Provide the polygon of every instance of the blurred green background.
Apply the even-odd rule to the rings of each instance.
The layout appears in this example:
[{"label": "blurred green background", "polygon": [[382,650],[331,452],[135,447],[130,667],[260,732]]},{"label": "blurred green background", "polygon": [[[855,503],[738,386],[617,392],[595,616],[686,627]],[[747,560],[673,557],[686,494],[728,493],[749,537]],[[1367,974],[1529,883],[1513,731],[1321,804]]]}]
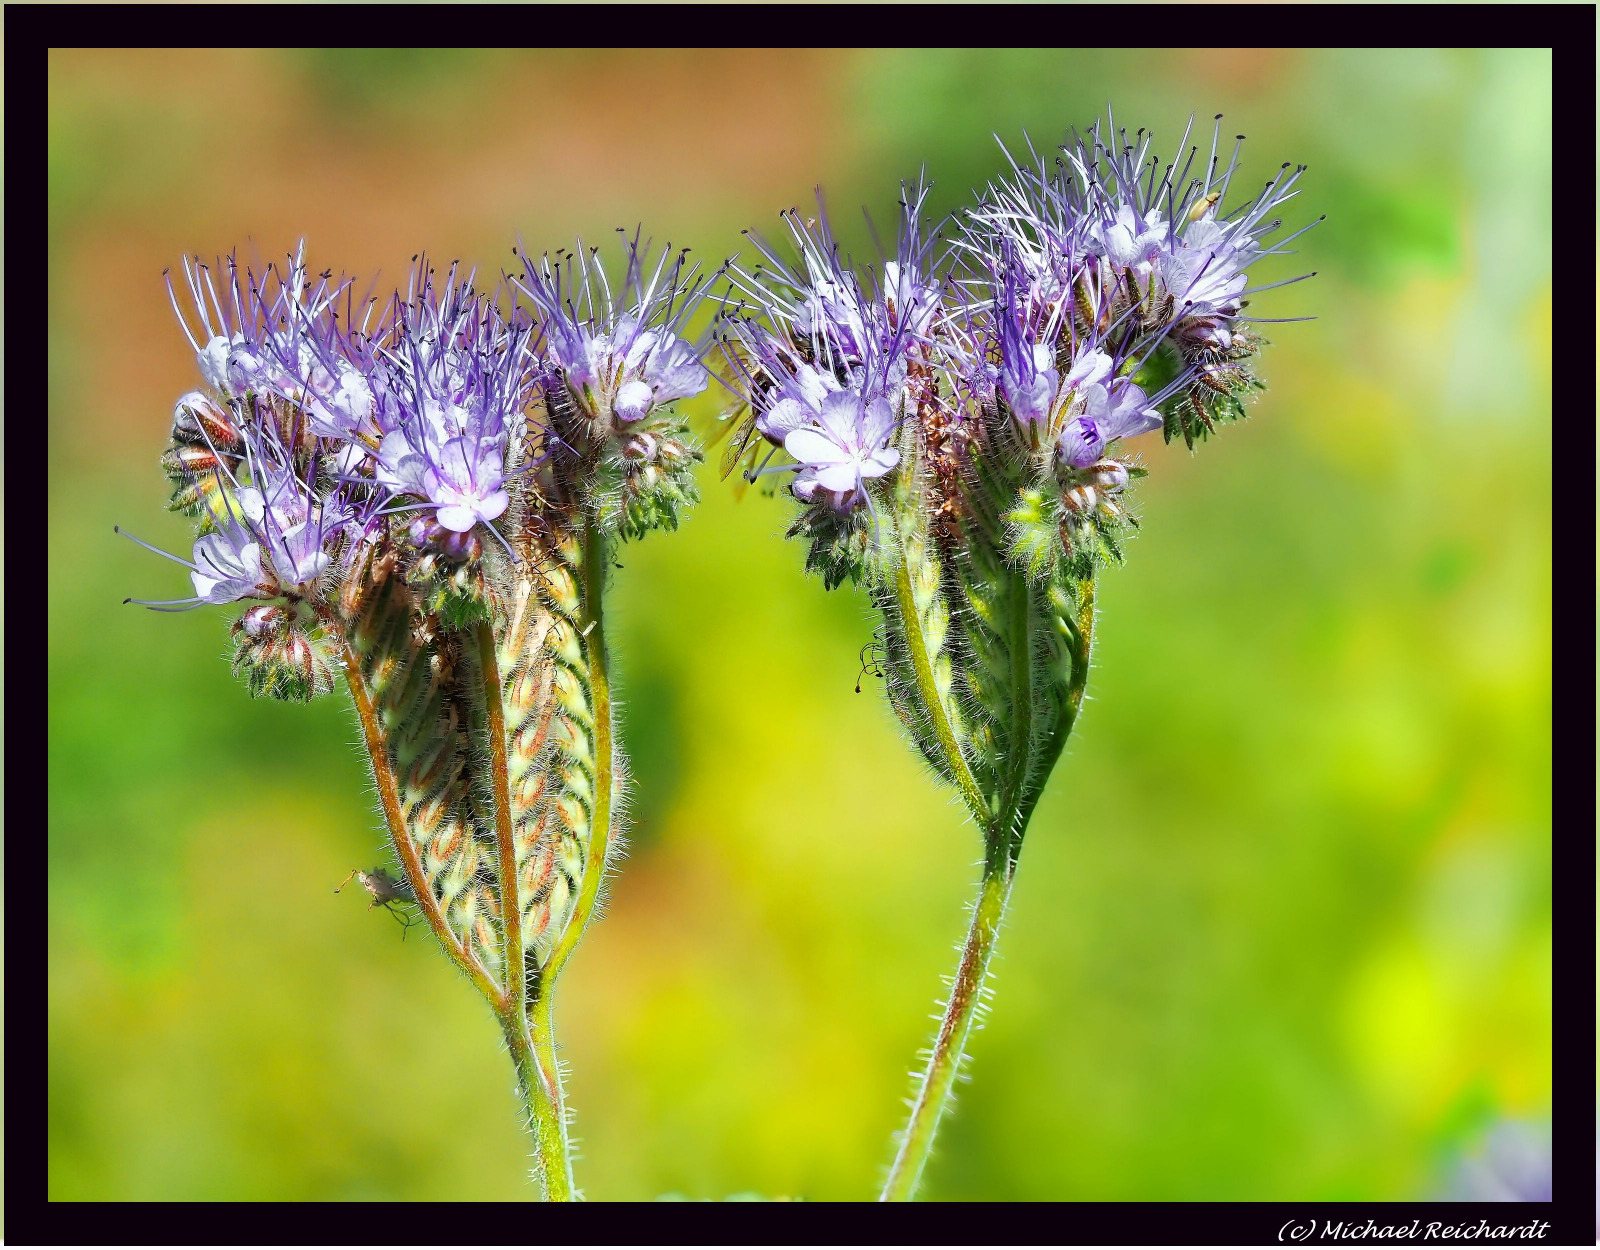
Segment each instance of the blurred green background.
[{"label": "blurred green background", "polygon": [[[418,249],[499,269],[519,236],[538,249],[636,221],[713,263],[823,183],[844,236],[862,246],[858,203],[891,222],[898,180],[926,163],[942,211],[1001,166],[991,134],[1050,142],[1105,109],[1174,145],[1190,112],[1246,133],[1246,183],[1291,160],[1311,165],[1292,222],[1329,215],[1268,277],[1321,276],[1260,299],[1258,313],[1319,319],[1271,328],[1266,396],[1199,456],[1152,443],[1129,566],[1106,576],[1092,700],[1034,822],[998,964],[996,1004],[932,1166],[926,1196],[947,1199],[1389,1199],[1426,1195],[1496,1119],[1547,1117],[1550,1103],[1550,54],[1538,52],[944,52],[843,53],[57,52],[50,56],[49,1193],[54,1199],[527,1198],[526,1152],[492,1018],[429,943],[332,889],[352,867],[387,860],[347,703],[253,703],[226,670],[226,614],[153,615],[119,600],[183,593],[183,573],[111,534],[114,522],[174,551],[187,542],[157,466],[175,396],[199,381],[160,277],[185,251],[285,253],[303,232],[312,264],[395,280]],[[875,683],[852,693],[870,622],[862,596],[805,579],[781,500],[732,497],[707,468],[704,503],[681,531],[627,549],[613,598],[638,820],[608,909],[563,980],[558,1018],[590,1198],[871,1195],[976,882],[977,838],[908,751]]]}]

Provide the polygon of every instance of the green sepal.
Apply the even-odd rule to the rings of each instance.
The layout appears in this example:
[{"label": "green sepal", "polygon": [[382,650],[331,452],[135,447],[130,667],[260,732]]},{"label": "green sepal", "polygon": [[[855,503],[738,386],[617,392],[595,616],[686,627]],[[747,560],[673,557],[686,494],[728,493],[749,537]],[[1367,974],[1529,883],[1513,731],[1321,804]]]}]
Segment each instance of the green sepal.
[{"label": "green sepal", "polygon": [[641,539],[652,530],[677,530],[683,513],[700,501],[694,469],[705,457],[692,440],[686,421],[672,413],[629,432],[596,465],[592,489],[596,505],[596,522],[602,533],[625,541]]},{"label": "green sepal", "polygon": [[827,508],[809,507],[791,524],[786,536],[806,541],[806,572],[821,573],[826,589],[833,590],[847,581],[862,585],[868,581],[872,548],[870,517],[861,509],[843,517]]}]

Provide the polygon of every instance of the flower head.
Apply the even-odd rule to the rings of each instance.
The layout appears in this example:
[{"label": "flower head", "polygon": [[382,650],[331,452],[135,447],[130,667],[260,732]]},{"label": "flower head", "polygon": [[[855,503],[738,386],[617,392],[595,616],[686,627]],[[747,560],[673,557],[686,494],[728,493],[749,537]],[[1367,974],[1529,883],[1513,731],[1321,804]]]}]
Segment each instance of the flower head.
[{"label": "flower head", "polygon": [[795,210],[782,214],[793,238],[795,259],[758,236],[751,236],[763,262],[750,271],[729,265],[730,290],[722,297],[727,359],[735,372],[735,387],[751,405],[754,429],[794,459],[774,469],[795,471],[794,494],[806,502],[824,502],[839,513],[867,503],[866,481],[883,476],[899,462],[899,453],[888,445],[912,390],[913,369],[931,370],[938,350],[937,333],[946,314],[941,287],[932,274],[931,243],[919,217],[928,187],[921,183],[914,192],[905,187],[896,257],[859,279],[839,248],[819,196],[817,218],[803,220]]},{"label": "flower head", "polygon": [[650,246],[637,235],[626,243],[626,272],[614,295],[595,247],[586,251],[580,241],[576,251],[525,263],[524,273],[514,283],[532,302],[540,336],[537,347],[547,389],[569,398],[576,410],[601,436],[642,420],[658,408],[700,393],[710,381],[697,349],[685,336],[685,324],[702,298],[704,283],[696,278],[697,266],[687,266],[687,248],[674,255],[669,244],[646,277]]},{"label": "flower head", "polygon": [[374,480],[391,491],[432,507],[440,526],[459,533],[500,518],[509,504],[507,461],[512,428],[531,398],[534,377],[529,347],[531,328],[525,321],[503,318],[494,301],[474,292],[470,276],[459,281],[453,265],[443,290],[438,290],[423,258],[406,301],[396,297],[379,353],[375,414],[380,437],[375,454]]}]

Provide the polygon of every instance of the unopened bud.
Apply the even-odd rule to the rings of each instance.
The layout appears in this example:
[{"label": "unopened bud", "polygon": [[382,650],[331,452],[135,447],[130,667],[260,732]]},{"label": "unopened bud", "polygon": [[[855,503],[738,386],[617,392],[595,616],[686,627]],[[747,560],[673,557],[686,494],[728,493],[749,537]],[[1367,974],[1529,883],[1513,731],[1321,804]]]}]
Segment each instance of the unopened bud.
[{"label": "unopened bud", "polygon": [[1093,465],[1087,470],[1085,475],[1090,483],[1108,493],[1116,493],[1125,488],[1129,480],[1129,475],[1125,466],[1114,460],[1103,460]]},{"label": "unopened bud", "polygon": [[453,531],[444,531],[434,540],[439,552],[448,559],[460,562],[469,562],[477,560],[482,554],[482,542],[474,531],[459,532]]},{"label": "unopened bud", "polygon": [[289,615],[285,608],[278,604],[265,603],[253,606],[245,612],[233,626],[233,632],[236,636],[242,634],[253,639],[265,638],[282,632],[288,627]]},{"label": "unopened bud", "polygon": [[236,447],[242,438],[229,416],[202,392],[194,391],[183,395],[175,406],[172,431],[174,441],[181,444],[204,446],[209,445],[219,451],[225,451]]},{"label": "unopened bud", "polygon": [[316,668],[316,652],[309,640],[301,633],[292,633],[286,639],[279,653],[283,664],[308,683],[313,681]]},{"label": "unopened bud", "polygon": [[1062,504],[1068,511],[1081,513],[1092,511],[1098,500],[1096,487],[1086,484],[1079,484],[1069,488],[1063,495]]},{"label": "unopened bud", "polygon": [[638,432],[627,439],[621,452],[625,458],[635,460],[651,460],[655,458],[658,450],[658,440],[652,435],[646,432]]}]

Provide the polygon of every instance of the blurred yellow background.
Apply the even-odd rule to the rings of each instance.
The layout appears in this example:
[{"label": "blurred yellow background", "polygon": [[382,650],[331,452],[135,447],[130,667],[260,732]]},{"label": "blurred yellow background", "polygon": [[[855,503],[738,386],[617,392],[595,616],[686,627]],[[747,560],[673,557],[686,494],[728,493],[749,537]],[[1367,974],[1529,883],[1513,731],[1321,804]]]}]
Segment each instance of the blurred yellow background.
[{"label": "blurred yellow background", "polygon": [[[1247,133],[1245,184],[1291,160],[1310,164],[1291,224],[1329,214],[1267,278],[1319,269],[1316,280],[1261,297],[1257,313],[1319,320],[1270,328],[1266,396],[1197,456],[1152,442],[1128,566],[1105,576],[1092,699],[1033,824],[997,968],[995,1007],[931,1168],[926,1196],[947,1199],[1391,1199],[1426,1195],[1496,1119],[1548,1117],[1550,1101],[1550,56],[1547,52],[944,52],[59,52],[50,54],[49,1192],[53,1199],[513,1199],[531,1196],[509,1065],[488,1012],[433,948],[334,888],[351,867],[388,861],[346,702],[253,703],[226,670],[226,614],[153,615],[119,600],[185,593],[182,571],[112,535],[114,522],[172,551],[187,545],[158,466],[175,397],[199,381],[160,277],[184,252],[284,254],[305,234],[310,264],[396,281],[419,249],[498,272],[519,237],[537,252],[637,222],[713,265],[823,183],[842,235],[865,250],[858,204],[890,223],[900,180],[926,164],[942,212],[1002,166],[992,135],[1050,143],[1105,111],[1172,148],[1190,112]],[[863,597],[804,578],[782,500],[732,496],[707,467],[704,502],[682,530],[625,549],[613,596],[637,824],[607,909],[563,979],[557,1016],[590,1198],[871,1195],[976,882],[977,837],[906,747],[875,681],[852,693],[871,623]]]}]

